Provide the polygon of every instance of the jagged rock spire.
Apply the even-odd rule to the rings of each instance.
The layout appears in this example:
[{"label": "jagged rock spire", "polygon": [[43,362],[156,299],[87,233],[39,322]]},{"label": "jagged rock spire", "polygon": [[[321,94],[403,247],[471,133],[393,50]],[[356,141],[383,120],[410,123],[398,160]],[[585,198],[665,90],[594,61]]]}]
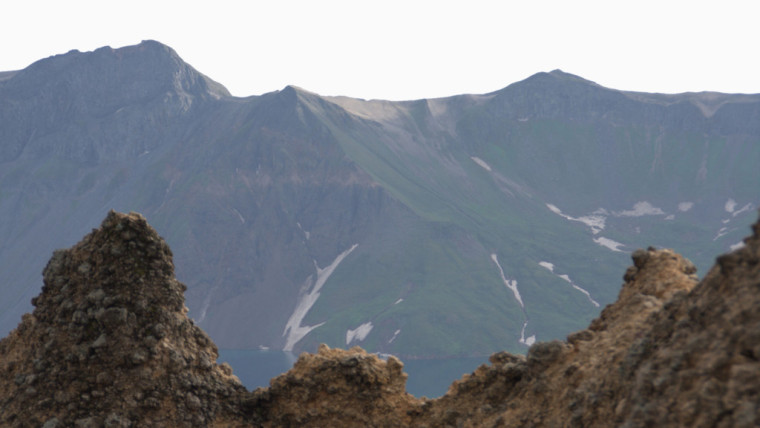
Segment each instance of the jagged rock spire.
[{"label": "jagged rock spire", "polygon": [[203,426],[231,419],[243,420],[239,397],[246,392],[227,365],[216,365],[217,349],[205,333],[188,318],[183,295],[185,286],[174,278],[172,254],[167,245],[141,215],[116,213],[111,211],[101,225],[71,249],[56,251],[44,271],[44,291],[32,301],[36,308],[32,314],[27,314],[18,328],[0,343],[0,424],[4,426],[154,426]]}]

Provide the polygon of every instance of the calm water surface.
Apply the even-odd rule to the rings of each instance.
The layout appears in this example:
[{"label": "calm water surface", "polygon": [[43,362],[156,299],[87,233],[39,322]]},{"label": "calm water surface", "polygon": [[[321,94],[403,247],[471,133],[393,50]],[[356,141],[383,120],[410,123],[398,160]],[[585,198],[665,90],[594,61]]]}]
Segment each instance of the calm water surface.
[{"label": "calm water surface", "polygon": [[[452,382],[466,373],[470,373],[482,364],[487,363],[487,357],[469,357],[463,358],[425,360],[410,360],[404,361],[404,371],[408,374],[407,385],[407,392],[417,397],[425,396],[429,398],[439,397],[445,393]],[[232,366],[234,373],[249,390],[269,386],[270,379],[290,369],[296,360],[298,356],[290,352],[254,350],[227,350],[221,349],[219,353],[219,363],[227,362]]]}]

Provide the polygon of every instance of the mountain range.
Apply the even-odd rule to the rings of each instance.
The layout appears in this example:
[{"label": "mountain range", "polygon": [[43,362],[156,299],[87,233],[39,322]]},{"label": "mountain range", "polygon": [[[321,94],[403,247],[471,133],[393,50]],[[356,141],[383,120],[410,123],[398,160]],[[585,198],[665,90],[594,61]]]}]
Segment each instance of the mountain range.
[{"label": "mountain range", "polygon": [[39,291],[40,273],[54,249],[71,246],[111,210],[141,212],[172,246],[178,279],[186,283],[189,314],[221,348],[315,350],[320,342],[339,347],[359,345],[370,351],[411,358],[480,355],[502,350],[525,352],[530,344],[562,337],[585,326],[616,298],[631,251],[651,245],[672,248],[692,260],[701,273],[713,264],[713,256],[737,248],[760,203],[760,95],[711,93],[651,94],[609,89],[560,70],[537,74],[493,93],[399,102],[321,96],[296,87],[245,98],[231,96],[224,87],[187,64],[170,48],[152,40],[135,46],[71,52],[41,60],[22,70],[0,73],[0,334],[12,330]]}]

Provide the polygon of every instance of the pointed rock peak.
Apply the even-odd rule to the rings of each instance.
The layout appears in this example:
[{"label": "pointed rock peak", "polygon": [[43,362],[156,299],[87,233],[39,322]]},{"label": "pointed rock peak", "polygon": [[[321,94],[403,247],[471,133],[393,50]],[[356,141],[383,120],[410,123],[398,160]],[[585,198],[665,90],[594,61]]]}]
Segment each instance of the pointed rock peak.
[{"label": "pointed rock peak", "polygon": [[98,229],[94,230],[72,249],[56,251],[43,272],[44,286],[42,295],[32,301],[42,316],[48,313],[46,305],[59,299],[62,294],[64,298],[85,299],[93,293],[103,299],[109,298],[109,302],[117,301],[138,306],[152,305],[173,312],[180,312],[183,307],[185,286],[172,278],[174,270],[171,249],[141,215],[136,213],[124,214],[111,211]]},{"label": "pointed rock peak", "polygon": [[220,421],[243,420],[241,401],[247,393],[227,365],[216,365],[217,348],[204,332],[187,317],[183,293],[185,286],[174,278],[171,250],[141,215],[110,212],[100,227],[70,249],[56,251],[44,271],[44,285],[41,295],[32,300],[36,307],[33,313],[25,315],[19,327],[0,343],[0,426],[57,426],[168,426],[208,426]]}]

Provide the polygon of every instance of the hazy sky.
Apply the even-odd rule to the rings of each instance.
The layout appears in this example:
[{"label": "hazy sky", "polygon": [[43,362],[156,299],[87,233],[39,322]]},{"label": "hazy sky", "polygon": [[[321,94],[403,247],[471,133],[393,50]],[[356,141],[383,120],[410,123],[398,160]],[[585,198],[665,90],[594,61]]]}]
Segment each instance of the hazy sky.
[{"label": "hazy sky", "polygon": [[323,95],[346,95],[359,98],[412,99],[494,91],[540,71],[559,69],[616,89],[671,93],[708,90],[726,92],[760,93],[760,0],[684,1],[588,1],[574,0],[552,1],[456,1],[316,1],[235,1],[217,0],[204,2],[160,0],[102,1],[4,1],[0,21],[0,70],[20,70],[36,60],[75,49],[87,52],[106,45],[117,48],[152,38],[173,47],[185,61],[241,97],[279,90],[290,83]]}]

